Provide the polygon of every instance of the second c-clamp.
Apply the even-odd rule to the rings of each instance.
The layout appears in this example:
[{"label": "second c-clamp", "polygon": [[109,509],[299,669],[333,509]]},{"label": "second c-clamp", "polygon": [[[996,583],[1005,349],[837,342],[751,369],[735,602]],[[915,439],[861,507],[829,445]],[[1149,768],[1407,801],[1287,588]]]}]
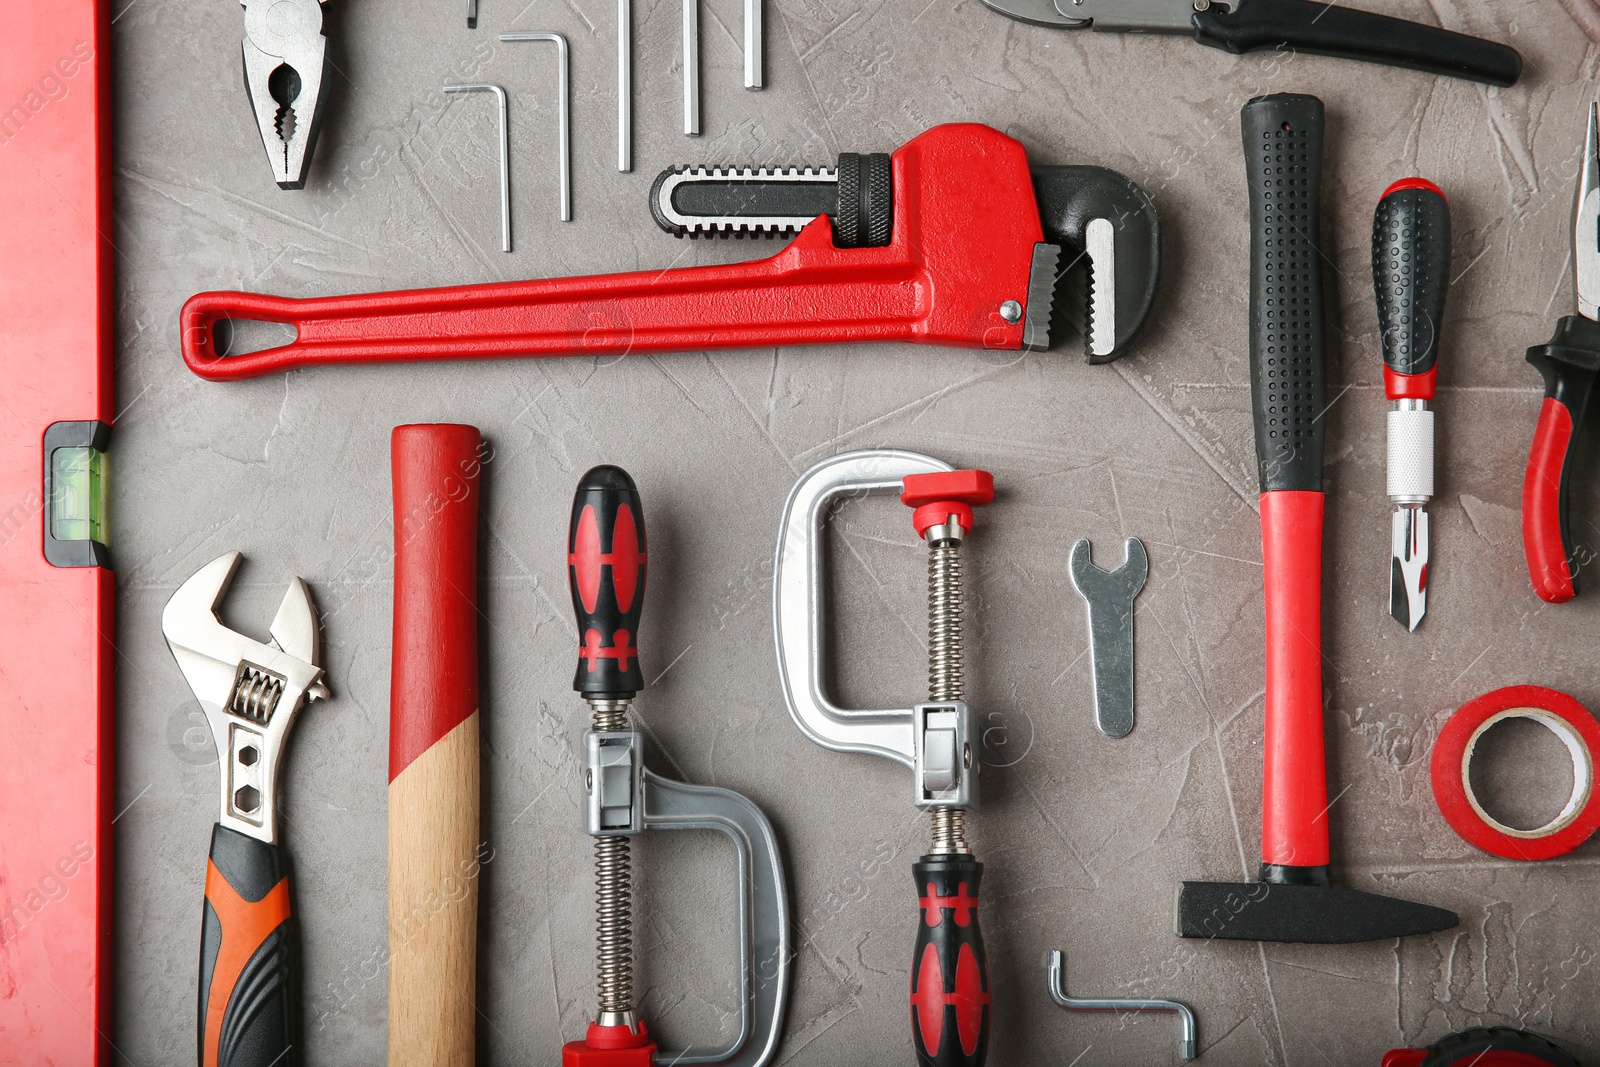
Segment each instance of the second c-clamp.
[{"label": "second c-clamp", "polygon": [[[914,770],[914,804],[932,811],[932,848],[913,867],[921,908],[911,968],[912,1035],[918,1063],[926,1067],[981,1067],[988,1052],[992,997],[977,910],[982,868],[965,837],[965,811],[978,805],[978,719],[964,700],[962,631],[963,605],[961,544],[973,525],[973,507],[994,500],[993,477],[982,470],[958,471],[938,459],[906,451],[875,449],[844,453],[811,467],[789,492],[780,524],[774,575],[774,620],[781,688],[790,713],[804,734],[827,749],[885,756]],[[929,625],[930,699],[906,709],[875,711],[840,709],[830,701],[824,690],[823,622],[826,611],[823,522],[841,500],[893,490],[914,510],[913,523],[929,549]]]},{"label": "second c-clamp", "polygon": [[[752,801],[731,790],[671,781],[650,771],[643,763],[643,736],[631,723],[630,703],[645,684],[636,647],[646,576],[646,537],[638,490],[625,470],[603,465],[585,473],[576,490],[568,538],[568,571],[578,624],[579,662],[574,687],[592,708],[593,727],[586,735],[587,832],[595,839],[598,1013],[582,1040],[563,1045],[562,1067],[652,1067],[656,1064],[763,1067],[777,1051],[788,988],[789,918],[782,860],[772,824]],[[653,829],[712,829],[728,836],[737,854],[739,895],[737,915],[741,994],[739,1031],[729,1046],[714,1052],[661,1052],[638,1014],[633,982],[631,837]]]}]

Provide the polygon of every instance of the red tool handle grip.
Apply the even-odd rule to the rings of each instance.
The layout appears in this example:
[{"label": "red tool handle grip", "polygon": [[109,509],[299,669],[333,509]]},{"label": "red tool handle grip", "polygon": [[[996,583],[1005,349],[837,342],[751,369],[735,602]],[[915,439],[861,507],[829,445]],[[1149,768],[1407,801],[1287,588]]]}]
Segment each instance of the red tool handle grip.
[{"label": "red tool handle grip", "polygon": [[569,581],[580,643],[574,687],[584,697],[630,698],[644,687],[637,646],[647,571],[647,542],[640,494],[630,476],[619,467],[604,465],[593,468],[583,476],[576,491],[570,519],[568,549]]},{"label": "red tool handle grip", "polygon": [[478,503],[483,441],[476,427],[453,424],[420,424],[395,427],[391,437],[395,538],[395,593],[391,690],[390,781],[478,708],[477,587]]},{"label": "red tool handle grip", "polygon": [[991,1022],[991,996],[987,960],[979,925],[978,902],[983,865],[969,856],[926,855],[912,867],[919,894],[920,914],[913,956],[910,998],[914,1047],[919,1067],[982,1067],[987,1055]]},{"label": "red tool handle grip", "polygon": [[1576,441],[1573,414],[1561,400],[1547,397],[1542,404],[1526,469],[1522,497],[1524,547],[1530,578],[1537,596],[1549,603],[1562,603],[1574,598],[1577,588],[1573,548],[1568,530],[1567,515],[1570,472]]},{"label": "red tool handle grip", "polygon": [[1546,390],[1527,465],[1523,489],[1523,537],[1530,578],[1538,597],[1550,603],[1570,601],[1578,592],[1578,570],[1583,561],[1570,533],[1570,482],[1576,463],[1577,440],[1600,370],[1600,324],[1579,315],[1562,318],[1550,343],[1528,349],[1527,360],[1542,373]]},{"label": "red tool handle grip", "polygon": [[1266,671],[1264,753],[1263,864],[1270,868],[1325,868],[1329,861],[1329,844],[1321,657],[1321,565],[1324,498],[1320,491],[1264,492],[1260,497],[1265,588]]},{"label": "red tool handle grip", "polygon": [[200,1067],[294,1067],[299,1064],[296,939],[284,853],[279,847],[217,824],[214,828],[206,877],[199,979],[198,1056]]},{"label": "red tool handle grip", "polygon": [[[1018,348],[1021,330],[992,331],[985,321],[972,337],[921,337],[929,284],[920,267],[891,255],[893,248],[846,250],[851,259],[841,263],[826,217],[821,217],[775,257],[748,263],[586,277],[512,282],[351,296],[293,299],[236,292],[206,292],[192,297],[181,311],[181,348],[193,373],[212,381],[239,380],[314,365],[638,353],[879,341],[917,341]],[[297,339],[286,345],[242,355],[218,355],[214,328],[221,319],[284,323],[297,329]]]}]

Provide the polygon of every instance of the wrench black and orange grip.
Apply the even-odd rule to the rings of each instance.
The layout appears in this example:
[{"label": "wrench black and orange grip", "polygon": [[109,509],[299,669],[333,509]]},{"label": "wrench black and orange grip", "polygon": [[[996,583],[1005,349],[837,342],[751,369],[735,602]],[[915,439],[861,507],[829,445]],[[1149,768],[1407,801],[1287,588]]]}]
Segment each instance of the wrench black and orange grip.
[{"label": "wrench black and orange grip", "polygon": [[1570,485],[1574,470],[1577,441],[1600,368],[1600,324],[1579,315],[1562,318],[1550,343],[1528,349],[1527,360],[1543,374],[1546,390],[1526,469],[1522,500],[1524,545],[1530,578],[1537,595],[1546,602],[1563,603],[1578,593],[1579,551],[1572,538],[1570,518]]},{"label": "wrench black and orange grip", "polygon": [[1375,212],[1372,239],[1372,269],[1385,371],[1386,398],[1430,400],[1435,396],[1438,348],[1451,260],[1451,221],[1448,201],[1439,187],[1422,178],[1407,178],[1393,184],[1384,193]]},{"label": "wrench black and orange grip", "polygon": [[198,1060],[200,1067],[298,1067],[299,1057],[295,929],[284,853],[281,848],[217,824],[214,828],[206,877],[199,979]]},{"label": "wrench black and orange grip", "polygon": [[637,488],[628,473],[616,466],[597,466],[583,475],[575,494],[569,529],[569,578],[580,643],[574,689],[586,697],[630,698],[645,686],[638,660],[637,640],[646,581],[647,547],[642,508]]},{"label": "wrench black and orange grip", "polygon": [[912,867],[919,894],[920,911],[912,963],[910,1009],[914,1046],[919,1067],[982,1067],[987,1057],[992,1013],[988,966],[979,923],[978,902],[983,864],[968,856],[926,855]]}]

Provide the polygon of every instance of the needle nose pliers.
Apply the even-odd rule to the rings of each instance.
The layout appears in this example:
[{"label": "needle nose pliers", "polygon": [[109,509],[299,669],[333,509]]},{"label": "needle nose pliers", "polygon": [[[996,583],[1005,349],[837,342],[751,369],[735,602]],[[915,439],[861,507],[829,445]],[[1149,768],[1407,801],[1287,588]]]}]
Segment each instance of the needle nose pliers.
[{"label": "needle nose pliers", "polygon": [[1578,569],[1596,555],[1594,549],[1574,543],[1570,519],[1570,485],[1578,437],[1600,369],[1600,237],[1600,101],[1591,106],[1575,215],[1574,269],[1577,293],[1577,314],[1561,318],[1551,342],[1528,350],[1527,360],[1543,374],[1546,390],[1526,470],[1522,499],[1524,544],[1531,581],[1538,596],[1549,603],[1564,603],[1578,593]]}]

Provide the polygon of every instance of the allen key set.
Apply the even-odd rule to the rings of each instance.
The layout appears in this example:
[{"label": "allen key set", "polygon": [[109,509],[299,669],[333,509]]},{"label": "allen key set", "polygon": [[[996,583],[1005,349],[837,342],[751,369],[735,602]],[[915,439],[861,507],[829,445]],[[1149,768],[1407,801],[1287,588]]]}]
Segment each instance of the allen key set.
[{"label": "allen key set", "polygon": [[[1582,952],[1541,958],[1549,940],[1513,942],[1516,971],[1546,976],[1534,1002],[1515,981],[1482,1005],[1459,991],[1498,983],[1491,918],[1517,933],[1587,883],[1580,850],[1600,831],[1600,722],[1578,695],[1515,677],[1478,696],[1403,696],[1381,728],[1406,740],[1379,751],[1357,683],[1328,654],[1368,637],[1431,660],[1455,654],[1475,572],[1464,557],[1500,550],[1469,508],[1475,540],[1446,509],[1472,491],[1450,434],[1469,420],[1461,378],[1476,349],[1457,324],[1483,289],[1448,301],[1497,229],[1475,187],[1398,171],[1333,181],[1366,98],[1238,92],[1238,141],[1207,145],[1234,173],[1232,231],[1204,255],[1235,260],[1236,281],[1206,273],[1249,348],[1215,362],[1240,416],[1214,419],[1218,454],[1255,454],[1257,491],[1206,535],[1259,537],[1259,575],[1223,613],[1229,651],[1228,700],[1190,711],[1164,658],[1196,630],[1181,567],[1189,549],[1183,510],[1112,473],[1098,563],[1057,494],[998,436],[982,470],[957,404],[1019,436],[1031,423],[981,390],[923,386],[900,425],[951,460],[882,444],[883,418],[798,443],[783,435],[776,469],[724,447],[719,469],[697,472],[666,402],[628,375],[663,371],[710,422],[670,354],[763,350],[803,406],[845,380],[809,347],[898,344],[975,376],[1130,392],[1167,418],[1149,390],[1182,319],[1196,249],[1163,246],[1203,228],[1164,213],[1193,200],[1086,159],[1049,159],[1027,63],[1015,111],[968,105],[958,64],[940,63],[941,101],[896,96],[892,46],[847,58],[840,99],[816,62],[878,16],[869,6],[834,20],[742,0],[742,25],[680,0],[681,50],[640,84],[682,83],[682,133],[751,149],[753,159],[651,166],[652,178],[608,177],[638,196],[581,237],[619,273],[445,279],[438,287],[352,294],[271,272],[192,271],[164,372],[234,387],[269,374],[332,382],[346,364],[407,384],[407,410],[489,405],[510,388],[456,388],[490,359],[581,358],[549,386],[598,419],[529,434],[443,421],[393,426],[385,556],[359,583],[257,550],[262,537],[308,546],[333,527],[298,500],[273,501],[293,525],[227,513],[169,559],[147,548],[119,588],[107,531],[113,384],[117,313],[148,295],[114,286],[113,209],[113,110],[110,0],[16,0],[0,57],[0,210],[0,355],[11,411],[0,431],[0,584],[11,610],[0,680],[12,756],[0,765],[0,1067],[194,1062],[200,1067],[302,1067],[372,1060],[355,1021],[307,1010],[330,968],[331,882],[375,859],[337,833],[387,819],[381,968],[388,1067],[468,1067],[501,1060],[565,1067],[1048,1063],[1297,1062],[1305,1003],[1271,989],[1272,966],[1357,982],[1394,971],[1398,1007],[1342,1015],[1341,1067],[1572,1067],[1595,1054]],[[1570,176],[1530,149],[1522,177],[1577,187],[1547,283],[1572,303],[1530,363],[1519,433],[1521,545],[1494,575],[1524,594],[1521,631],[1568,619],[1594,551],[1582,529],[1585,421],[1600,372],[1600,99],[1567,106],[1541,53],[1536,96],[1518,89],[1525,60],[1509,43],[1320,0],[987,0],[910,20],[977,19],[1008,51],[1028,47],[1123,63],[1104,35],[1186,36],[1286,82],[1295,55],[1362,62],[1416,84],[1414,127],[1450,129],[1464,107],[1520,103],[1577,153]],[[245,202],[321,203],[317,153],[350,150],[345,0],[246,0],[225,41],[245,77],[232,91]],[[553,45],[557,220],[572,224],[574,172],[598,165],[572,114],[610,106],[614,52],[618,174],[634,171],[635,23],[660,13],[616,5],[545,12],[567,28],[464,37],[454,3],[439,53],[478,41],[441,92],[495,97],[501,252],[513,252],[513,106],[500,43]],[[175,933],[144,854],[154,838],[197,860],[203,839],[160,822],[194,783],[169,783],[161,814],[114,795],[116,759],[142,758],[145,692],[114,716],[111,665],[144,652],[112,643],[115,597],[166,593],[158,629],[173,662],[144,687],[184,696],[168,735],[196,736],[196,780],[218,805],[204,868],[175,864],[195,898]],[[853,561],[875,582],[873,618],[907,619],[927,692],[863,708],[834,695],[879,642],[847,640],[840,585]],[[1482,761],[1493,730],[1520,721],[1551,733],[1572,783],[1544,821],[1501,817]],[[844,860],[810,854],[877,837],[876,863],[907,848],[914,895],[830,912],[846,948],[801,916]],[[783,32],[772,75],[814,98],[826,135],[703,112],[702,67],[767,88],[766,16]],[[226,526],[250,554],[296,571],[263,639],[232,629],[219,613],[244,555],[212,539]],[[688,933],[672,928],[670,854],[696,855],[669,829],[713,832],[731,847],[731,921],[713,921],[710,864],[696,868]],[[542,924],[554,1011],[507,1038],[484,1005],[532,997],[499,972]],[[185,980],[181,1020],[149,1010],[150,981],[113,1015],[114,950],[133,946]],[[1324,284],[1354,219],[1376,328],[1363,332]],[[1358,554],[1367,583],[1345,597],[1325,542],[1350,535],[1352,499],[1390,525]],[[910,772],[906,831],[877,809],[863,755]],[[1072,471],[1104,467],[1121,436],[1085,425],[1050,445]],[[770,571],[733,578],[710,557],[777,527]],[[551,886],[529,923],[524,875],[481,874],[514,841]],[[532,772],[539,845],[504,815],[511,766]],[[1054,745],[1046,760],[997,759],[1014,712]],[[385,694],[368,661],[373,626],[390,628],[387,737],[367,722]],[[1265,974],[1272,1026],[1228,1001],[1242,968]],[[707,256],[665,237],[771,239],[764,256]],[[727,973],[661,972],[682,942],[735,961]],[[1124,849],[1139,794],[1171,806],[1155,835]],[[771,576],[771,642],[732,602]],[[592,882],[592,960],[559,906]],[[230,345],[237,322],[287,326],[289,340],[249,352]],[[393,613],[369,619],[348,588],[388,582]],[[869,526],[867,499],[892,494],[907,508],[887,534]],[[1153,884],[1144,858],[1186,837],[1170,869],[1196,877]],[[297,857],[338,846],[349,871],[295,870]],[[699,476],[771,489],[729,506]],[[154,1049],[113,1043],[114,1027],[159,1029]],[[1109,926],[1112,863],[1135,886]],[[835,107],[874,113],[840,129],[862,143],[833,144]],[[1216,781],[1191,773],[1202,740],[1218,749]],[[342,420],[363,428],[388,395],[373,392]],[[1096,997],[1069,995],[1065,943]],[[547,675],[576,654],[575,702]],[[356,803],[315,790],[330,763]],[[1397,823],[1409,826],[1378,856],[1366,838]],[[786,153],[810,137],[828,148],[807,164]],[[551,612],[548,591],[564,579],[573,613]],[[1411,973],[1417,958],[1451,972],[1431,985]],[[1260,820],[1259,856],[1229,843]],[[467,29],[504,14],[467,0]],[[832,964],[853,949],[863,970],[842,980]],[[952,120],[898,130],[920,107]],[[213,278],[278,292],[193,289]],[[1535,41],[1532,13],[1501,35]],[[209,387],[188,401],[228,418]],[[318,470],[296,491],[334,494]],[[697,671],[725,697],[684,684]]]}]

